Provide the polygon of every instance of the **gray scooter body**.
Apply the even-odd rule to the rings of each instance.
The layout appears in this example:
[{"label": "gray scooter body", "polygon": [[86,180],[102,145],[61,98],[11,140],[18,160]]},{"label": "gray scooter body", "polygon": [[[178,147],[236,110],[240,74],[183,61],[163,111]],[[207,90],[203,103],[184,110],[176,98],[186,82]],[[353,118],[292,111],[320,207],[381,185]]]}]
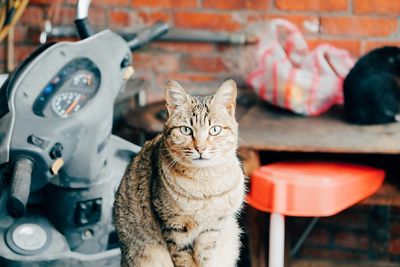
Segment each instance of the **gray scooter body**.
[{"label": "gray scooter body", "polygon": [[113,233],[112,216],[112,208],[115,192],[128,164],[140,148],[111,134],[114,101],[117,95],[125,85],[124,74],[131,62],[131,53],[124,39],[107,29],[86,39],[75,43],[65,42],[58,43],[46,49],[25,68],[15,81],[8,96],[9,113],[0,118],[0,165],[13,167],[20,159],[26,159],[32,162],[33,168],[31,174],[30,192],[26,215],[18,220],[8,215],[6,205],[9,196],[7,188],[0,191],[0,266],[119,266],[120,248],[109,249],[109,235]]}]

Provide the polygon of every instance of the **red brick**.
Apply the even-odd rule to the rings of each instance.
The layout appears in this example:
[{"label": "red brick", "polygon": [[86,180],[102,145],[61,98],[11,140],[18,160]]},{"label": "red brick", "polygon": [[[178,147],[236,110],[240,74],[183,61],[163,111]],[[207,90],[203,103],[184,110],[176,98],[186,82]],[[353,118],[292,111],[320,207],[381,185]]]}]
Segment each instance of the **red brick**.
[{"label": "red brick", "polygon": [[348,7],[348,0],[306,0],[275,0],[275,4],[278,9],[292,11],[346,11]]},{"label": "red brick", "polygon": [[159,11],[142,11],[138,12],[139,19],[140,18],[141,18],[145,24],[151,24],[158,21],[162,21],[167,22],[171,21],[171,17],[170,13]]},{"label": "red brick", "polygon": [[388,36],[397,32],[398,24],[397,19],[393,18],[362,17],[345,17],[342,16],[338,17],[321,17],[322,32],[328,34],[338,35],[357,36]]},{"label": "red brick", "polygon": [[283,15],[279,14],[280,15],[274,14],[252,14],[247,17],[248,24],[253,23],[260,21],[269,21],[273,19],[278,19],[278,18],[287,20],[296,25],[302,32],[306,32],[304,28],[304,24],[306,21],[315,22],[313,21],[318,21],[318,17],[316,16],[307,15],[287,14]]},{"label": "red brick", "polygon": [[358,239],[356,235],[356,234],[349,232],[339,232],[335,234],[334,241],[336,245],[347,248],[358,248],[359,242],[358,244]]},{"label": "red brick", "polygon": [[165,77],[165,80],[175,80],[179,81],[198,82],[203,82],[214,81],[217,79],[217,75],[212,73],[185,73],[179,72],[181,73],[176,73],[170,74],[169,73],[167,77]]},{"label": "red brick", "polygon": [[[23,26],[18,25],[14,27],[14,41],[17,43],[19,43],[24,41],[28,41],[27,38],[28,31],[27,27],[23,27]],[[28,40],[30,41],[35,41],[35,40]],[[38,37],[36,40],[39,40]]]},{"label": "red brick", "polygon": [[396,238],[398,239],[394,239],[390,240],[388,252],[394,254],[400,254],[400,238]]},{"label": "red brick", "polygon": [[231,14],[219,14],[203,12],[181,12],[175,14],[174,21],[175,26],[181,28],[189,28],[211,30],[221,30],[234,31],[239,30],[241,26],[238,21],[235,20]]},{"label": "red brick", "polygon": [[[127,5],[132,1],[130,0],[102,0],[98,1],[93,1],[90,3],[95,4],[103,4],[117,6],[122,6]],[[76,4],[77,2],[77,0],[65,0],[66,2],[67,3],[72,4]],[[35,0],[38,1],[46,1],[51,2],[51,0]]]},{"label": "red brick", "polygon": [[127,5],[132,1],[128,0],[101,0],[101,3],[113,5],[115,6],[116,5]]},{"label": "red brick", "polygon": [[20,62],[25,59],[31,54],[33,50],[37,48],[37,46],[33,46],[24,45],[20,46],[16,46],[15,49],[15,58],[16,62]]},{"label": "red brick", "polygon": [[132,5],[134,7],[155,7],[174,8],[190,8],[197,7],[197,1],[195,0],[133,0]]},{"label": "red brick", "polygon": [[2,73],[6,72],[5,62],[1,62],[0,60],[0,72]]},{"label": "red brick", "polygon": [[40,26],[43,24],[44,16],[44,12],[43,8],[35,6],[28,6],[25,10],[18,23],[20,23],[31,26]]},{"label": "red brick", "polygon": [[75,19],[76,13],[76,11],[74,7],[70,7],[63,6],[60,10],[58,16],[57,14],[55,15],[55,19],[51,20],[54,25],[64,24],[68,25],[72,25]]},{"label": "red brick", "polygon": [[400,1],[392,0],[378,0],[380,1],[372,0],[353,0],[353,7],[354,13],[359,14],[373,14],[394,15],[398,15],[400,12]]},{"label": "red brick", "polygon": [[0,61],[4,61],[5,60],[6,50],[5,42],[1,42],[3,43],[0,43]]},{"label": "red brick", "polygon": [[306,243],[321,244],[325,244],[325,245],[329,244],[330,240],[329,232],[325,229],[321,228],[317,228],[313,230],[308,238],[307,237]]},{"label": "red brick", "polygon": [[76,42],[81,40],[77,37],[61,37],[59,38],[49,38],[49,41],[58,42],[64,42],[62,41],[69,42]]},{"label": "red brick", "polygon": [[376,48],[382,47],[385,46],[400,46],[400,40],[396,40],[398,41],[365,41],[362,51],[362,54],[366,53]]},{"label": "red brick", "polygon": [[186,70],[194,71],[209,72],[221,72],[225,70],[226,70],[225,65],[224,65],[222,60],[220,57],[210,56],[188,56],[183,59],[183,63],[185,71]]},{"label": "red brick", "polygon": [[361,51],[361,41],[357,39],[353,39],[339,40],[335,39],[335,40],[319,38],[320,39],[307,39],[307,42],[311,50],[312,49],[316,47],[316,46],[320,44],[327,43],[339,48],[345,49],[349,51],[354,57],[358,57],[360,55]]},{"label": "red brick", "polygon": [[107,22],[107,14],[106,10],[104,6],[96,5],[94,5],[92,4],[89,11],[89,20],[91,24],[91,25],[103,28],[106,28]]},{"label": "red brick", "polygon": [[129,26],[131,22],[129,13],[125,11],[117,10],[119,11],[110,11],[109,16],[109,22],[110,26]]},{"label": "red brick", "polygon": [[[49,5],[51,2],[51,0],[30,0],[29,3],[31,5]],[[76,3],[76,2],[77,1],[73,2]]]},{"label": "red brick", "polygon": [[268,9],[269,1],[270,0],[234,0],[224,1],[208,0],[204,0],[203,3],[203,7],[208,8],[219,9],[223,9],[230,10],[234,9],[238,10],[243,9],[264,10]]},{"label": "red brick", "polygon": [[301,256],[309,258],[317,258],[341,260],[354,260],[359,259],[360,256],[352,252],[348,251],[343,251],[327,249],[323,249],[304,247],[301,251]]},{"label": "red brick", "polygon": [[133,64],[134,68],[136,68],[141,71],[149,71],[159,73],[170,73],[175,72],[179,69],[178,58],[176,55],[169,54],[155,53],[143,52],[133,53]]},{"label": "red brick", "polygon": [[164,52],[174,52],[181,53],[198,54],[202,54],[211,53],[215,52],[216,48],[217,47],[213,44],[209,43],[194,43],[162,42],[158,42],[160,43],[155,43],[150,46],[157,49],[158,49]]},{"label": "red brick", "polygon": [[390,229],[390,233],[391,231],[392,236],[400,236],[400,221],[393,221],[395,222],[391,222]]},{"label": "red brick", "polygon": [[370,239],[368,235],[369,234],[360,234],[358,235],[359,245],[359,249],[366,250],[368,250],[370,247]]}]

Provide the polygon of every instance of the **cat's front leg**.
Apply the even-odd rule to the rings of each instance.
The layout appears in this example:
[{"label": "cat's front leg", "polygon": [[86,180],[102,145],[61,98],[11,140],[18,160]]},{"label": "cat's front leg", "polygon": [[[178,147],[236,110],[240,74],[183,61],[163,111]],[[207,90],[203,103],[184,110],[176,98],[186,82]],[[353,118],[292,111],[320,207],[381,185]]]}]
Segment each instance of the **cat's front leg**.
[{"label": "cat's front leg", "polygon": [[175,267],[198,267],[198,266],[194,260],[193,255],[193,249],[191,244],[180,244],[180,245],[175,242],[171,240],[169,240],[168,242],[167,240],[168,247]]},{"label": "cat's front leg", "polygon": [[215,252],[217,245],[218,240],[220,236],[220,228],[209,228],[200,233],[200,234],[194,243],[193,254],[195,260],[199,267],[217,267],[214,262],[214,258]]},{"label": "cat's front leg", "polygon": [[193,255],[193,231],[196,227],[196,223],[192,217],[182,216],[178,216],[169,219],[172,219],[166,223],[162,228],[163,236],[166,242],[172,258],[175,267],[198,267],[194,260]]},{"label": "cat's front leg", "polygon": [[226,220],[225,223],[218,228],[207,229],[201,233],[194,243],[193,253],[195,260],[199,267],[235,267],[239,256],[240,246],[240,235],[241,231],[235,218],[231,217]]}]

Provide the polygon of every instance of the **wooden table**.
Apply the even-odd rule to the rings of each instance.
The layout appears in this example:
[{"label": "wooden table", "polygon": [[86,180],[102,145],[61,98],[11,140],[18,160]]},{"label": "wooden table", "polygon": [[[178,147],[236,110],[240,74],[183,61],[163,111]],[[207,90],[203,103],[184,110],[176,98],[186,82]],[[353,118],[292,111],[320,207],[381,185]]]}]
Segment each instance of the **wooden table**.
[{"label": "wooden table", "polygon": [[368,126],[359,126],[347,123],[344,119],[343,109],[339,107],[335,107],[326,113],[316,117],[305,117],[293,114],[287,111],[281,110],[262,103],[257,103],[252,107],[243,115],[239,119],[241,141],[239,146],[258,150],[281,151],[310,152],[347,153],[400,154],[400,123],[394,123],[382,125]]}]

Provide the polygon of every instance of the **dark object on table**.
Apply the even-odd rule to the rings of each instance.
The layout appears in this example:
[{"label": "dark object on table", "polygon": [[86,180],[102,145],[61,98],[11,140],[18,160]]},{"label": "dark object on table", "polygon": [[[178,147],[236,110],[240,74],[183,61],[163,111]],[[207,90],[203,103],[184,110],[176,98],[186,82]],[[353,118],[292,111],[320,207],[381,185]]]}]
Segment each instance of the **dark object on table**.
[{"label": "dark object on table", "polygon": [[378,124],[398,121],[400,112],[400,47],[383,47],[374,50],[361,57],[344,80],[344,97],[346,116],[348,121],[357,124]]}]

